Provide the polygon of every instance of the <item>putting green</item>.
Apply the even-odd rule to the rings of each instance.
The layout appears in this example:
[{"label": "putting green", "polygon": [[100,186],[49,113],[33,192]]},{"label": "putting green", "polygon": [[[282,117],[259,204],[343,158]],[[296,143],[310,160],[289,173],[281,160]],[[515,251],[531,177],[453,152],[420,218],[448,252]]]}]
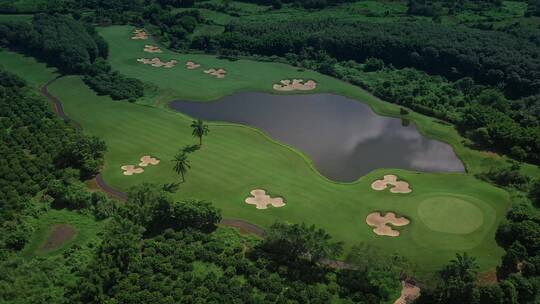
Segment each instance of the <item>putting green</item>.
[{"label": "putting green", "polygon": [[456,234],[467,234],[475,231],[484,223],[484,217],[482,211],[473,204],[457,197],[447,196],[434,196],[421,201],[418,207],[418,214],[420,219],[426,226],[435,231],[440,232]]}]

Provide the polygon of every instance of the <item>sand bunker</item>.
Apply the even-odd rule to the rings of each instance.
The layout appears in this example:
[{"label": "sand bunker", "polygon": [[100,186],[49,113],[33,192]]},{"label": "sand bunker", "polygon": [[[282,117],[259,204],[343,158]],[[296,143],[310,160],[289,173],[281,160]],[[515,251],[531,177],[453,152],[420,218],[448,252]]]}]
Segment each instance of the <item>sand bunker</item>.
[{"label": "sand bunker", "polygon": [[141,163],[140,161],[139,165],[141,167],[145,167],[149,165],[156,165],[160,163],[160,160],[156,158],[146,155],[140,158]]},{"label": "sand bunker", "polygon": [[381,180],[377,180],[375,181],[371,184],[371,188],[374,190],[381,191],[387,188],[388,184],[393,186],[390,190],[390,192],[395,193],[409,193],[413,191],[410,188],[408,183],[403,181],[397,181],[397,176],[393,175],[384,175],[384,178]]},{"label": "sand bunker", "polygon": [[292,81],[290,80],[281,80],[279,84],[274,84],[273,87],[274,90],[282,91],[305,90],[311,90],[315,89],[317,85],[315,81],[311,80],[309,80],[305,82],[301,79],[293,79]]},{"label": "sand bunker", "polygon": [[170,68],[174,67],[177,63],[177,61],[175,60],[171,60],[167,62],[163,62],[158,58],[146,59],[148,58],[140,58],[136,60],[144,64],[149,64],[154,67],[161,67]]},{"label": "sand bunker", "polygon": [[197,68],[200,67],[200,64],[194,63],[196,62],[188,61],[186,63],[186,68],[192,70]]},{"label": "sand bunker", "polygon": [[145,30],[141,29],[134,29],[133,34],[135,35],[130,39],[139,40],[144,40],[148,39],[148,36]]},{"label": "sand bunker", "polygon": [[162,53],[162,51],[159,47],[151,45],[145,45],[144,50],[145,52],[154,53]]},{"label": "sand bunker", "polygon": [[50,234],[45,242],[42,246],[40,250],[45,252],[54,250],[60,248],[66,242],[70,240],[75,236],[76,232],[75,228],[73,226],[66,224],[58,224],[54,225]]},{"label": "sand bunker", "polygon": [[255,189],[250,192],[253,197],[249,197],[245,199],[246,204],[256,205],[256,209],[267,209],[267,205],[271,205],[274,207],[281,207],[285,206],[285,204],[283,200],[283,198],[279,197],[271,198],[268,194],[267,196],[265,190],[257,189]]},{"label": "sand bunker", "polygon": [[205,70],[204,69],[204,73],[209,74],[216,77],[217,78],[224,78],[226,75],[226,70],[222,69],[221,68],[216,70],[217,69],[212,68],[211,69]]},{"label": "sand bunker", "polygon": [[396,304],[409,304],[414,302],[420,295],[420,288],[412,284],[405,281],[402,281],[402,289],[400,297],[393,303]]},{"label": "sand bunker", "polygon": [[382,216],[380,212],[373,212],[368,215],[366,219],[366,223],[370,226],[374,227],[373,232],[378,235],[396,237],[400,235],[400,232],[391,228],[388,224],[395,226],[404,226],[410,223],[408,219],[404,217],[396,217],[396,214],[392,212],[388,212],[385,216]]},{"label": "sand bunker", "polygon": [[144,169],[140,167],[137,167],[133,165],[125,165],[120,168],[124,171],[123,173],[124,175],[129,176],[135,174],[139,174],[144,172]]}]

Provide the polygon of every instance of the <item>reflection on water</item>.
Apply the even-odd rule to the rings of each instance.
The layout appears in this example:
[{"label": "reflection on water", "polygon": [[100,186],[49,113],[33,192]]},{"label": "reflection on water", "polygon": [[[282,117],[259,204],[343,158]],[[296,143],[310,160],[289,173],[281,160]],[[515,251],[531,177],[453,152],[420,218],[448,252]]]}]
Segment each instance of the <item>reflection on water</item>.
[{"label": "reflection on water", "polygon": [[273,138],[297,148],[307,154],[314,162],[318,170],[328,178],[339,181],[352,181],[376,168],[400,168],[424,171],[444,171],[463,172],[464,167],[448,144],[426,138],[420,135],[413,123],[404,123],[399,119],[380,116],[376,114],[365,104],[345,97],[328,94],[300,95],[275,95],[259,93],[241,93],[225,97],[221,101],[207,103],[197,102],[175,101],[170,104],[172,108],[193,117],[205,120],[234,122],[260,128]]}]

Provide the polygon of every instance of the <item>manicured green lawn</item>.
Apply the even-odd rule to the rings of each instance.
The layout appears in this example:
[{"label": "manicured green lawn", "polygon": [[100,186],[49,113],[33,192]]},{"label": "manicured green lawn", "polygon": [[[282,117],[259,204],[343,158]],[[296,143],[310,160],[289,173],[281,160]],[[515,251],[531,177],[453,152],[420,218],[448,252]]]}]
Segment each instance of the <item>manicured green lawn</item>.
[{"label": "manicured green lawn", "polygon": [[[255,129],[227,124],[210,123],[211,134],[205,139],[202,150],[190,155],[192,168],[187,175],[187,181],[174,196],[178,199],[193,198],[210,201],[223,210],[224,217],[244,219],[267,228],[276,220],[314,224],[329,231],[337,240],[344,241],[347,248],[356,243],[366,242],[406,256],[424,266],[422,270],[431,271],[439,267],[459,251],[467,251],[478,257],[483,268],[493,267],[498,263],[502,250],[494,243],[495,230],[508,205],[507,193],[464,174],[424,174],[392,169],[375,171],[352,184],[342,184],[329,181],[316,172],[299,152],[273,141]],[[64,110],[82,125],[84,130],[105,140],[109,148],[103,173],[105,180],[113,186],[124,190],[141,182],[168,183],[178,179],[172,169],[172,157],[181,146],[195,143],[189,125],[192,119],[165,109],[112,101],[106,97],[98,97],[83,84],[79,77],[67,77],[59,80],[50,87],[50,91],[64,102]],[[448,195],[461,197],[483,213],[483,225],[470,234],[440,233],[428,228],[418,217],[418,205],[431,196],[447,197]],[[402,234],[399,238],[377,237],[365,223],[366,216],[375,210],[394,211],[410,218],[412,222],[409,226],[401,228]],[[393,194],[387,191],[379,192],[371,190],[369,183],[387,173],[393,173],[408,181],[415,190],[410,194]],[[283,196],[288,204],[284,207],[259,210],[243,202],[253,188],[262,188],[276,195]],[[119,166],[136,163],[142,155],[151,155],[161,159],[160,165],[147,167],[141,175],[123,176]]]},{"label": "manicured green lawn", "polygon": [[[124,26],[113,26],[99,29],[100,34],[107,40],[110,46],[110,52],[109,61],[114,68],[129,76],[140,79],[158,88],[141,103],[164,107],[168,101],[176,99],[208,101],[242,91],[259,91],[280,94],[271,88],[273,84],[282,79],[300,78],[307,79],[313,79],[318,82],[318,87],[309,93],[318,93],[323,92],[334,93],[359,100],[371,106],[374,111],[380,114],[390,116],[399,116],[399,107],[379,99],[360,88],[328,76],[311,71],[300,71],[296,68],[285,64],[260,62],[245,60],[230,61],[217,59],[215,56],[198,54],[180,54],[161,48],[165,52],[161,54],[153,54],[142,51],[145,44],[151,44],[152,40],[131,40],[133,27]],[[412,112],[408,117],[414,121],[421,132],[425,135],[451,144],[458,155],[464,162],[469,173],[477,173],[504,163],[505,158],[473,150],[464,146],[463,139],[452,126],[445,125],[430,117]],[[137,58],[152,58],[157,56],[163,60],[176,59],[179,65],[171,69],[157,68],[137,62]],[[204,73],[203,70],[209,68],[224,68],[227,72],[227,76],[223,79],[217,79]],[[537,166],[524,165],[523,170],[530,175],[540,176],[540,171]],[[185,69],[185,62],[190,60],[201,64],[201,68],[194,70]],[[292,94],[288,92],[282,94]]]},{"label": "manicured green lawn", "polygon": [[[509,205],[507,192],[476,180],[471,174],[432,174],[393,169],[377,170],[353,183],[335,183],[321,176],[302,153],[274,141],[256,129],[238,125],[210,123],[211,134],[205,138],[202,150],[190,155],[192,168],[187,175],[187,180],[175,195],[176,199],[192,198],[210,201],[223,210],[224,217],[243,219],[266,228],[277,220],[314,224],[325,229],[338,240],[343,241],[348,249],[355,244],[364,242],[408,257],[427,272],[437,270],[458,252],[465,251],[478,258],[482,269],[491,269],[497,265],[503,252],[494,241],[495,232]],[[209,55],[165,53],[156,55],[143,52],[143,46],[151,41],[130,40],[132,28],[115,26],[99,29],[110,45],[110,61],[114,68],[129,76],[139,78],[156,88],[138,105],[97,96],[77,76],[63,77],[50,86],[50,92],[62,100],[67,114],[82,125],[84,130],[105,140],[108,147],[105,166],[102,172],[105,180],[114,187],[125,190],[144,181],[162,184],[180,180],[173,171],[171,159],[181,146],[197,143],[191,135],[190,118],[167,109],[166,103],[173,98],[207,101],[240,91],[264,91],[273,93],[271,84],[285,78],[315,79],[319,85],[315,92],[332,92],[360,100],[368,104],[378,113],[393,116],[399,116],[399,107],[376,98],[357,87],[311,71],[299,71],[293,67],[281,64],[256,62],[247,60],[227,61]],[[409,116],[425,135],[450,143],[472,174],[502,163],[505,159],[469,149],[462,144],[462,139],[452,127],[413,112]],[[366,215],[374,211],[394,211],[411,219],[411,225],[399,228],[402,236],[395,238],[376,236],[365,222]],[[410,194],[393,194],[387,191],[378,192],[371,190],[370,185],[373,180],[381,178],[383,174],[395,174],[409,182],[414,191]],[[254,188],[263,188],[272,194],[284,197],[287,205],[283,207],[258,210],[243,201]],[[162,160],[159,165],[146,167],[144,173],[131,176],[122,176],[121,165],[137,164],[142,155],[152,155]],[[171,69],[157,68],[137,63],[136,58],[155,57],[178,60],[179,64]],[[225,79],[217,79],[201,72],[208,67],[223,67],[229,72]],[[203,64],[199,70],[187,70],[183,65],[188,59]],[[444,211],[425,205],[430,202],[443,204]],[[536,174],[538,168],[526,165],[526,170]],[[4,54],[7,58],[19,55]],[[467,222],[459,222],[462,216]]]},{"label": "manicured green lawn", "polygon": [[0,48],[0,66],[9,71],[25,79],[31,86],[39,87],[57,75],[55,68],[49,68],[43,63],[38,62],[35,58],[21,55],[10,51],[4,50]]}]

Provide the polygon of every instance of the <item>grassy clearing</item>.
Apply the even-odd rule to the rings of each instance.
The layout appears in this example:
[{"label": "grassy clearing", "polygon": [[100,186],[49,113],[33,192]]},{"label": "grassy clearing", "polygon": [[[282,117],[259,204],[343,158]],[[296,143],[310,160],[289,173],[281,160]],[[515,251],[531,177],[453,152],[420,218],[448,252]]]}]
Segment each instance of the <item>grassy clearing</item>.
[{"label": "grassy clearing", "polygon": [[29,13],[44,9],[47,5],[48,0],[17,0],[17,1],[13,3],[18,12],[29,12]]},{"label": "grassy clearing", "polygon": [[[66,210],[53,210],[48,211],[38,218],[34,220],[35,231],[30,241],[20,254],[24,257],[45,256],[54,256],[60,254],[69,248],[75,245],[83,247],[93,246],[99,242],[98,234],[104,227],[106,221],[96,222],[93,217]],[[67,224],[73,226],[76,231],[75,236],[70,240],[64,243],[61,247],[54,250],[46,251],[41,250],[43,246],[56,224]]]},{"label": "grassy clearing", "polygon": [[40,87],[48,81],[56,76],[56,68],[47,68],[46,64],[38,62],[35,58],[25,56],[9,51],[0,49],[0,65],[7,70],[14,73],[23,78],[31,85],[35,87]]}]

